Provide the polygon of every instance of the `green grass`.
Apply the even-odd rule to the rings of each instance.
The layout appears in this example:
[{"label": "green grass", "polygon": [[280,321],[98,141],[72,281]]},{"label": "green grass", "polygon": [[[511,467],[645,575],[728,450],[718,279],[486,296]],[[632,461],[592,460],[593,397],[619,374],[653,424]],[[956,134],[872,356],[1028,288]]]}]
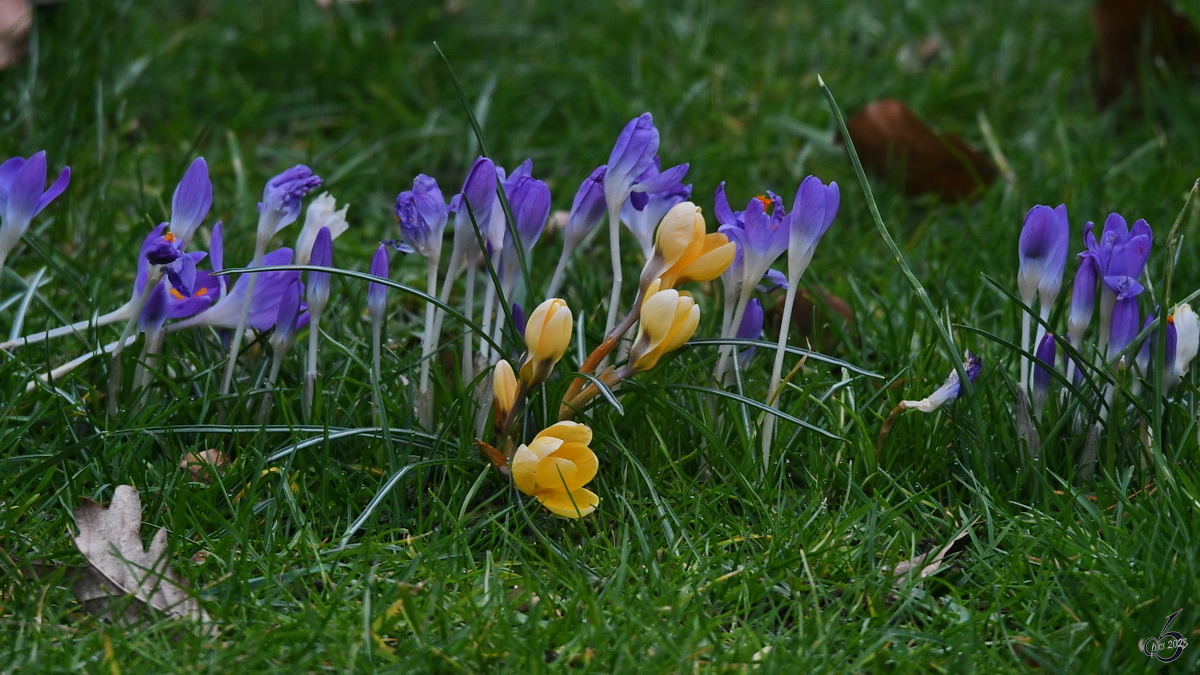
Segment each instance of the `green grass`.
[{"label": "green grass", "polygon": [[[172,334],[153,392],[142,411],[105,416],[106,359],[97,359],[48,392],[23,393],[29,375],[117,337],[113,328],[0,358],[0,671],[120,671],[717,672],[761,667],[782,672],[1012,672],[1146,672],[1159,666],[1137,650],[1180,607],[1173,631],[1200,631],[1196,389],[1189,381],[1163,410],[1162,467],[1137,464],[1139,426],[1133,413],[1100,446],[1115,449],[1114,472],[1083,481],[1073,466],[1085,440],[1053,409],[1042,425],[1043,463],[1025,467],[1012,417],[1017,355],[985,335],[1016,342],[1020,310],[981,274],[1015,290],[1017,232],[1030,205],[1068,203],[1076,251],[1081,225],[1115,210],[1156,228],[1148,297],[1161,304],[1166,235],[1197,175],[1200,90],[1171,79],[1149,87],[1134,117],[1095,112],[1088,87],[1092,38],[1084,3],[819,2],[775,9],[764,3],[648,2],[368,2],[320,10],[308,1],[253,3],[64,3],[39,8],[30,58],[0,75],[0,156],[47,150],[51,167],[72,166],[71,188],[36,221],[0,283],[0,301],[25,293],[23,282],[45,266],[47,278],[24,317],[27,333],[110,310],[128,298],[137,243],[166,214],[174,184],[195,155],[207,157],[215,186],[214,217],[225,221],[227,266],[250,259],[260,185],[298,161],[311,165],[350,212],[353,229],[336,243],[335,263],[364,272],[378,240],[397,237],[390,204],[422,172],[454,191],[477,152],[465,111],[433,43],[445,52],[480,115],[489,151],[505,167],[529,157],[563,209],[630,117],[649,109],[662,133],[664,164],[690,161],[696,201],[710,214],[713,188],[723,179],[735,204],[771,188],[789,198],[807,173],[842,185],[842,209],[804,279],[848,301],[859,321],[848,336],[826,326],[813,342],[880,379],[809,362],[784,395],[782,410],[843,438],[834,441],[782,421],[777,431],[783,462],[759,481],[758,410],[685,388],[708,382],[717,347],[694,345],[621,389],[622,415],[600,402],[592,413],[601,508],[580,522],[550,517],[490,469],[473,446],[473,414],[453,368],[436,367],[438,428],[418,430],[411,408],[424,304],[393,290],[383,365],[388,435],[373,430],[364,284],[336,278],[336,299],[323,322],[322,406],[310,421],[300,414],[301,354],[287,357],[272,427],[255,424],[265,357],[246,357],[222,426],[216,392],[224,357],[215,334]],[[967,205],[907,197],[881,180],[872,185],[885,224],[959,345],[984,356],[974,402],[901,417],[877,461],[874,440],[898,400],[925,397],[953,368],[947,351],[878,234],[816,78],[819,72],[848,114],[874,98],[901,97],[927,119],[984,147],[977,114],[984,112],[1017,176]],[[141,490],[146,523],[169,528],[175,561],[219,626],[220,637],[165,619],[130,628],[83,614],[61,572],[28,579],[31,563],[83,564],[70,539],[71,511],[86,496],[106,502],[123,482]],[[601,338],[609,277],[603,233],[579,258],[564,292],[594,346]],[[976,518],[965,552],[938,577],[896,586],[885,570],[950,538]],[[239,459],[214,485],[193,482],[177,465],[185,453],[212,447]],[[1186,218],[1171,302],[1200,287],[1194,217]],[[530,430],[549,422],[566,383],[555,379],[532,399]],[[704,313],[697,337],[716,337],[721,287],[693,288]],[[548,235],[533,253],[534,285],[547,284],[561,239]],[[747,397],[763,400],[771,358],[761,349],[744,379]],[[919,70],[896,55],[935,34],[946,46]],[[424,261],[393,257],[393,279],[423,289]],[[1173,668],[1184,673],[1200,666],[1200,647],[1189,648]],[[16,316],[14,304],[0,313],[4,335]],[[416,462],[386,494],[389,478]],[[342,541],[371,505],[365,525]],[[443,357],[457,364],[457,339]]]}]

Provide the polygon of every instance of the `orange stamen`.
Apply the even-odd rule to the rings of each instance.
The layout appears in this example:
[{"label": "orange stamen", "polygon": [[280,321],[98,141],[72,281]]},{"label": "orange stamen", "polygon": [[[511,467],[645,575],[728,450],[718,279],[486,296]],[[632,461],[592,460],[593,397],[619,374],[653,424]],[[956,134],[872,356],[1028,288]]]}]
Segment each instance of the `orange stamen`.
[{"label": "orange stamen", "polygon": [[764,209],[771,208],[772,202],[767,196],[763,195],[759,195],[754,198],[762,203]]},{"label": "orange stamen", "polygon": [[172,233],[168,232],[163,235],[163,239],[168,242],[172,243],[176,241],[176,239]]},{"label": "orange stamen", "polygon": [[168,291],[176,300],[183,300],[184,296],[176,289],[173,288]]}]

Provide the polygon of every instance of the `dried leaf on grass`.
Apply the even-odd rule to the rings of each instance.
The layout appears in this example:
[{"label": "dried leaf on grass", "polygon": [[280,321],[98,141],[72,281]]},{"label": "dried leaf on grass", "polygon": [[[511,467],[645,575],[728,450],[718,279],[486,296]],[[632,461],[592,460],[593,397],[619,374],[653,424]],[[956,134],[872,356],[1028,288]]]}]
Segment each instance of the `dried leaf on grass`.
[{"label": "dried leaf on grass", "polygon": [[0,69],[3,69],[19,61],[24,56],[28,33],[32,25],[32,9],[30,0],[0,0]]},{"label": "dried leaf on grass", "polygon": [[209,617],[194,597],[188,593],[179,577],[170,568],[166,554],[167,534],[165,528],[157,531],[148,549],[143,548],[141,537],[141,506],[139,494],[132,486],[117,486],[112,502],[107,509],[87,498],[73,513],[79,534],[72,537],[88,563],[87,571],[76,580],[74,590],[77,598],[89,612],[100,614],[110,612],[112,598],[131,595],[134,601],[126,605],[125,618],[135,622],[141,613],[141,607],[147,605],[174,617],[209,622]]},{"label": "dried leaf on grass", "polygon": [[209,449],[198,453],[188,453],[180,464],[180,468],[190,472],[193,480],[208,484],[214,480],[214,475],[223,475],[223,469],[229,465],[230,461],[227,455],[218,449]]},{"label": "dried leaf on grass", "polygon": [[1200,68],[1200,33],[1184,14],[1163,0],[1099,0],[1092,9],[1091,18],[1097,37],[1096,54],[1099,70],[1094,93],[1098,107],[1102,109],[1112,105],[1127,91],[1140,91],[1140,74],[1151,65],[1163,64],[1174,71],[1184,73],[1189,69]]},{"label": "dried leaf on grass", "polygon": [[902,585],[915,575],[916,580],[920,580],[936,574],[942,570],[947,565],[946,558],[965,549],[969,542],[967,536],[978,522],[977,518],[966,526],[952,539],[944,545],[928,552],[899,563],[889,571],[893,576],[898,577],[894,582],[897,586]]},{"label": "dried leaf on grass", "polygon": [[972,199],[996,178],[997,171],[992,162],[966,144],[960,137],[947,132],[935,133],[900,100],[882,99],[870,103],[847,122],[847,129],[865,169],[881,176],[901,176],[905,193],[911,196],[929,193],[948,201]]}]

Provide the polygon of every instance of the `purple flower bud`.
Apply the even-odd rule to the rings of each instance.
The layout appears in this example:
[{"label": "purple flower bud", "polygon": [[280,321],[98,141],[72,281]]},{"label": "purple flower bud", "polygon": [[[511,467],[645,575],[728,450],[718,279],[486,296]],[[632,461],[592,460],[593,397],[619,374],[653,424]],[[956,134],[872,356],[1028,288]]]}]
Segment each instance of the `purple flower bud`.
[{"label": "purple flower bud", "polygon": [[1175,366],[1178,341],[1178,332],[1175,321],[1175,316],[1172,314],[1166,317],[1165,347],[1164,356],[1164,375],[1168,374],[1172,372]]},{"label": "purple flower bud", "polygon": [[1047,332],[1039,344],[1035,353],[1037,360],[1034,365],[1032,393],[1032,401],[1035,415],[1039,418],[1048,398],[1052,377],[1051,372],[1054,368],[1057,346],[1053,333]]},{"label": "purple flower bud", "polygon": [[768,269],[763,278],[764,283],[757,285],[756,290],[760,292],[770,292],[779,289],[788,290],[788,280],[786,274],[774,269]]},{"label": "purple flower bud", "polygon": [[512,306],[512,315],[514,327],[516,330],[516,334],[521,336],[525,335],[526,319],[522,306],[515,302]]},{"label": "purple flower bud", "polygon": [[170,229],[171,233],[182,242],[184,247],[189,243],[196,229],[207,215],[211,207],[213,190],[205,160],[201,157],[194,160],[177,186],[173,196]]},{"label": "purple flower bud", "polygon": [[[761,336],[764,322],[764,314],[761,302],[755,297],[749,301],[740,324],[736,333],[736,338],[743,340],[757,340]],[[740,351],[738,358],[742,369],[746,368],[756,349],[755,347],[749,347]]]},{"label": "purple flower bud", "polygon": [[[668,211],[676,205],[689,199],[692,193],[692,186],[682,184],[682,180],[689,166],[685,163],[669,171],[682,172],[678,179],[651,191],[636,191],[631,193],[622,206],[620,216],[621,220],[636,237],[642,249],[643,255],[648,259],[652,256],[654,248],[654,238],[657,227]],[[637,179],[638,189],[661,182],[660,163],[659,158],[655,156],[652,163]]]},{"label": "purple flower bud", "polygon": [[1117,300],[1114,307],[1111,322],[1107,358],[1110,362],[1114,360],[1118,354],[1128,346],[1137,334],[1140,323],[1137,300],[1134,296]]},{"label": "purple flower bud", "polygon": [[[477,224],[485,234],[491,219],[492,210],[496,207],[496,165],[487,157],[479,157],[474,163],[465,181],[458,201],[451,206],[461,217],[455,222],[456,234],[459,228],[465,227],[474,241],[474,236],[469,215],[473,215]],[[468,204],[471,211],[468,215]]]},{"label": "purple flower bud", "polygon": [[429,260],[440,257],[442,237],[448,218],[449,210],[442,193],[435,179],[421,173],[413,180],[413,190],[403,192],[398,195],[394,209],[399,224],[403,242]]},{"label": "purple flower bud", "polygon": [[658,150],[660,139],[659,133],[653,123],[651,114],[647,112],[632,120],[626,125],[618,137],[607,163],[608,168],[604,181],[606,202],[611,210],[623,204],[638,176],[642,174],[651,163]]},{"label": "purple flower bud", "polygon": [[300,314],[302,285],[298,279],[293,279],[283,290],[279,303],[275,323],[275,329],[271,339],[273,349],[286,351],[292,344],[297,326],[297,319]]},{"label": "purple flower bud", "polygon": [[784,218],[790,234],[789,249],[789,278],[798,278],[810,262],[816,247],[836,216],[840,201],[839,186],[833,181],[827,186],[814,176],[808,176],[802,182],[796,194],[793,210]]},{"label": "purple flower bud", "polygon": [[26,160],[20,157],[13,157],[0,166],[0,270],[4,269],[4,261],[8,254],[17,244],[28,228],[33,218],[66,189],[70,178],[70,169],[66,166],[49,189],[45,188],[47,165],[44,150]]},{"label": "purple flower bud", "polygon": [[1047,312],[1060,290],[1062,276],[1066,261],[1069,239],[1069,228],[1065,205],[1055,209],[1039,204],[1028,211],[1019,240],[1019,256],[1018,287],[1023,302],[1030,306],[1036,293],[1043,309]]},{"label": "purple flower bud", "polygon": [[1095,305],[1096,283],[1096,266],[1092,259],[1082,256],[1072,287],[1071,305],[1068,317],[1068,327],[1069,333],[1078,339],[1082,338],[1090,322]]},{"label": "purple flower bud", "polygon": [[[368,309],[373,316],[382,317],[386,308],[386,301],[387,287],[371,281],[368,285]],[[373,258],[370,268],[370,272],[374,277],[389,278],[389,270],[388,247],[384,245],[380,245]]]},{"label": "purple flower bud", "polygon": [[564,230],[564,248],[575,249],[604,216],[606,207],[604,195],[604,182],[607,166],[603,165],[594,170],[581,184],[576,193]]},{"label": "purple flower bud", "polygon": [[[524,251],[528,252],[539,239],[549,215],[551,197],[549,189],[545,182],[530,177],[522,176],[517,180],[505,186],[508,199]],[[505,249],[511,248],[511,234],[505,229]]]},{"label": "purple flower bud", "polygon": [[168,304],[169,296],[165,284],[159,282],[150,292],[138,320],[139,331],[149,334],[157,333],[162,327],[168,317]]},{"label": "purple flower bud", "polygon": [[[330,289],[331,275],[327,272],[314,271],[308,271],[307,301],[310,313],[321,314],[328,303]],[[328,227],[319,229],[313,245],[309,264],[318,267],[333,267],[332,242],[332,235]]]},{"label": "purple flower bud", "polygon": [[301,201],[308,192],[322,184],[322,179],[314,174],[307,166],[297,165],[273,177],[266,185],[263,195],[263,201],[259,205],[261,216],[258,237],[268,239],[280,230],[293,222],[298,218],[301,208]]}]

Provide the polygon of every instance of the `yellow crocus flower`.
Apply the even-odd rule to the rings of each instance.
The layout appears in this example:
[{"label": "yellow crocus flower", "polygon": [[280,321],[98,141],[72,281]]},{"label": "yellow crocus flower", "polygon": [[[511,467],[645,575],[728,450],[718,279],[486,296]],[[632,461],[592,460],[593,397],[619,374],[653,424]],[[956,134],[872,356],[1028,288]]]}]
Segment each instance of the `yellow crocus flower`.
[{"label": "yellow crocus flower", "polygon": [[493,375],[494,402],[497,420],[503,420],[510,412],[516,401],[518,390],[518,384],[511,365],[505,360],[500,360],[495,367]]},{"label": "yellow crocus flower", "polygon": [[544,302],[533,311],[526,323],[525,337],[527,352],[521,366],[520,373],[521,380],[527,388],[531,387],[544,381],[548,378],[554,366],[564,355],[569,345],[573,326],[573,319],[571,311],[563,299],[553,298]]},{"label": "yellow crocus flower", "polygon": [[592,431],[585,425],[564,420],[542,431],[527,445],[520,445],[510,461],[511,475],[515,485],[521,492],[534,497],[551,512],[564,517],[577,518],[590,514],[598,505],[600,497],[583,486],[595,477],[598,469],[598,459],[588,445],[592,438]]},{"label": "yellow crocus flower", "polygon": [[705,233],[705,222],[700,208],[690,202],[682,202],[671,209],[660,224],[656,234],[655,253],[643,272],[643,281],[650,281],[644,277],[648,272],[654,277],[662,280],[661,288],[669,289],[690,281],[706,281],[716,278],[733,262],[736,248],[723,233]]},{"label": "yellow crocus flower", "polygon": [[629,362],[636,373],[652,369],[664,355],[679,348],[691,338],[698,326],[700,310],[690,295],[669,288],[661,290],[662,280],[655,280],[647,289],[647,297],[642,306],[640,314],[639,331],[630,354]]}]

